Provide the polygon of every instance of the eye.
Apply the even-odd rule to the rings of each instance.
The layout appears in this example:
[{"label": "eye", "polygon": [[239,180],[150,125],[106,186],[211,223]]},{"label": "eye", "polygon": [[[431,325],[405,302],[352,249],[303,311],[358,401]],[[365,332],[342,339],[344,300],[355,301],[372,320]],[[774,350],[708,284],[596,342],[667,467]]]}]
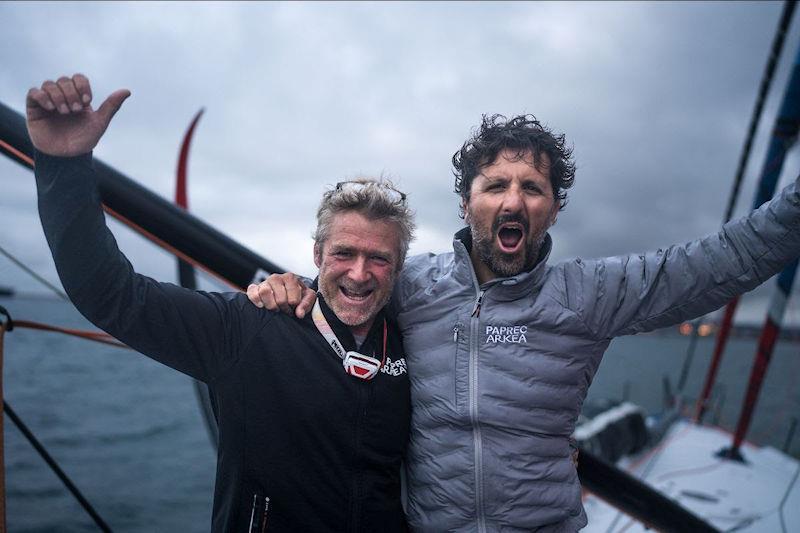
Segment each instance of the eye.
[{"label": "eye", "polygon": [[342,259],[351,257],[353,253],[347,250],[335,250],[330,254],[337,258],[342,258]]},{"label": "eye", "polygon": [[382,266],[387,265],[388,265],[390,261],[387,257],[381,256],[373,256],[369,259],[375,263]]},{"label": "eye", "polygon": [[523,185],[523,189],[526,193],[535,194],[542,194],[542,190],[541,189],[537,184],[533,183],[527,183]]}]

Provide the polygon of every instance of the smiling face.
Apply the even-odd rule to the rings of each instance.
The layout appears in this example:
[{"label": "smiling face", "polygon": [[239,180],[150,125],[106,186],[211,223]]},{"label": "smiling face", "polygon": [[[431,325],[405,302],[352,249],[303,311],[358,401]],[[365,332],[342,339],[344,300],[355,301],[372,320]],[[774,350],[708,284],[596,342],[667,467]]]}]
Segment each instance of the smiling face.
[{"label": "smiling face", "polygon": [[315,243],[315,262],[319,269],[319,289],[326,302],[341,321],[359,333],[368,331],[376,314],[385,306],[391,295],[399,264],[399,253],[400,241],[396,224],[385,220],[372,220],[355,211],[347,211],[334,216],[326,242]]},{"label": "smiling face", "polygon": [[469,199],[465,206],[465,220],[470,226],[473,240],[471,258],[480,284],[498,277],[514,276],[533,267],[537,259],[548,228],[555,223],[558,207],[548,175],[546,155],[540,165],[541,171],[536,169],[530,152],[520,159],[515,151],[506,149],[500,152],[494,162],[482,167],[479,174],[472,180]]}]

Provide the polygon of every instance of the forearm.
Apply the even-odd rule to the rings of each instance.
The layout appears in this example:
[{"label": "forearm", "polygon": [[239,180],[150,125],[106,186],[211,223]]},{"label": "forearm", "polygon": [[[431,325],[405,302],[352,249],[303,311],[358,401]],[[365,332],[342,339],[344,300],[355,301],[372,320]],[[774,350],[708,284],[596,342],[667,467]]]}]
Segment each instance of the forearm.
[{"label": "forearm", "polygon": [[119,251],[113,236],[106,226],[101,206],[90,154],[73,158],[58,158],[35,152],[36,164],[35,168],[40,220],[60,278],[68,295],[77,306],[92,315],[93,303],[108,281],[121,271],[121,279],[131,276],[131,269]]},{"label": "forearm", "polygon": [[610,337],[655,329],[700,316],[722,306],[735,296],[751,290],[777,273],[789,262],[800,255],[800,196],[796,182],[783,190],[773,201],[746,216],[726,224],[720,232],[689,243],[641,255],[633,255],[586,263],[579,268],[583,281],[590,280],[593,286],[584,294],[593,296],[584,299],[586,323],[601,337]]}]

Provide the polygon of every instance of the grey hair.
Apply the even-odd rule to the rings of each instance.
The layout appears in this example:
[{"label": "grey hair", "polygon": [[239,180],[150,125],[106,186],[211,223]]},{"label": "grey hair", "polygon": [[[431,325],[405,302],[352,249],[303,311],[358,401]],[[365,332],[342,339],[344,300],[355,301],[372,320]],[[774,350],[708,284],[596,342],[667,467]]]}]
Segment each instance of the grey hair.
[{"label": "grey hair", "polygon": [[325,192],[317,212],[317,227],[312,236],[317,245],[322,245],[330,236],[330,231],[335,215],[345,212],[355,211],[371,220],[382,220],[392,222],[397,226],[399,237],[399,247],[398,270],[402,267],[410,244],[414,237],[415,224],[413,211],[408,207],[406,202],[392,198],[394,192],[401,194],[389,179],[382,177],[378,179],[362,177],[347,181],[365,185],[357,189],[336,187]]}]

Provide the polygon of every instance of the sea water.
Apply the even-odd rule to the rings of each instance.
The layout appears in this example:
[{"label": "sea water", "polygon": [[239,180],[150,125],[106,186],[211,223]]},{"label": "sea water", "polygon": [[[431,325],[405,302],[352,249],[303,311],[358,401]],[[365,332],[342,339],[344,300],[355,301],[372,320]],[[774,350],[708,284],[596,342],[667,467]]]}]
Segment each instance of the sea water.
[{"label": "sea water", "polygon": [[[191,379],[136,353],[57,334],[19,328],[5,335],[4,376],[5,399],[40,440],[112,529],[121,532],[198,532],[209,531],[216,456],[200,414]],[[5,447],[8,529],[12,532],[97,531],[97,527],[7,417],[5,421]],[[588,400],[625,397],[652,412],[662,409],[665,376],[675,389],[689,342],[688,337],[663,333],[620,338],[612,343],[590,389]],[[800,415],[800,359],[796,342],[777,346],[748,438],[758,443],[783,447],[791,417]],[[757,339],[731,339],[718,381],[726,399],[717,417],[721,426],[734,428],[752,363]],[[66,327],[93,329],[69,304],[50,298],[0,298],[14,318],[39,321]],[[701,337],[685,388],[687,395],[696,397],[708,365],[714,340]],[[791,444],[791,453],[800,457],[800,434]]]}]

